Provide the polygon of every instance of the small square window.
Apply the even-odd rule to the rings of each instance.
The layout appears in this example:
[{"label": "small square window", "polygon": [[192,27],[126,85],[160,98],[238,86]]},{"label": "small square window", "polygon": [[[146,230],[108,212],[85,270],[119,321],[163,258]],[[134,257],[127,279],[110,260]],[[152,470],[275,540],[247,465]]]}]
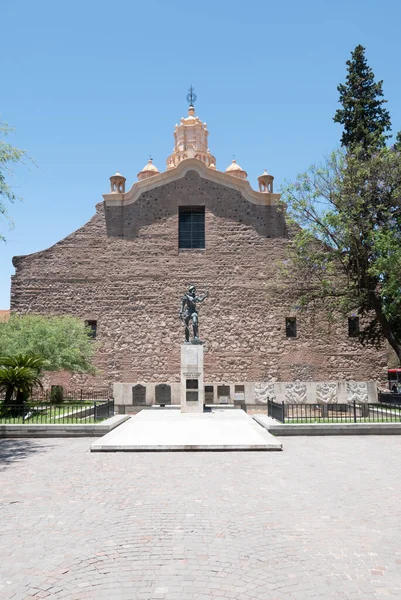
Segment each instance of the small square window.
[{"label": "small square window", "polygon": [[85,325],[91,330],[87,332],[89,333],[88,334],[91,339],[95,339],[97,334],[97,321],[95,320],[85,320]]},{"label": "small square window", "polygon": [[290,317],[286,318],[286,336],[289,337],[297,337],[297,329],[296,318],[294,317]]},{"label": "small square window", "polygon": [[348,333],[349,337],[358,337],[359,335],[359,317],[355,316],[348,318]]}]

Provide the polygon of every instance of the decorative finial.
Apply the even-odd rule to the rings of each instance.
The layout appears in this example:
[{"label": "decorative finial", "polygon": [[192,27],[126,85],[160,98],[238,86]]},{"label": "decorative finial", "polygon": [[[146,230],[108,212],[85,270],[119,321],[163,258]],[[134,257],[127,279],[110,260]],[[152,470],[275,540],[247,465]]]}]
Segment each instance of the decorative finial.
[{"label": "decorative finial", "polygon": [[153,161],[153,158],[151,154],[149,154],[149,156],[148,160],[151,162]]},{"label": "decorative finial", "polygon": [[186,98],[188,102],[190,107],[194,107],[194,103],[196,102],[197,98],[196,93],[195,95],[195,90],[191,84],[189,89],[188,90],[189,93],[187,94]]}]

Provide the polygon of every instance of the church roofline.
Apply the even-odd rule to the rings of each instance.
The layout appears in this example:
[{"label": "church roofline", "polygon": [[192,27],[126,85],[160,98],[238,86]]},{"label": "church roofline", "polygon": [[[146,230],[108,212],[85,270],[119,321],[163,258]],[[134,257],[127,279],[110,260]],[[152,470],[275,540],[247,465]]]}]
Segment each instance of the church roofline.
[{"label": "church roofline", "polygon": [[143,193],[154,189],[181,178],[185,176],[188,172],[192,170],[196,172],[203,178],[213,182],[238,191],[242,194],[245,199],[254,204],[259,205],[275,205],[279,202],[280,194],[270,193],[263,193],[253,190],[249,181],[237,178],[217,170],[211,169],[198,159],[189,158],[182,161],[174,168],[140,181],[135,182],[132,186],[131,189],[124,193],[110,193],[102,195],[107,206],[120,206],[134,203]]}]

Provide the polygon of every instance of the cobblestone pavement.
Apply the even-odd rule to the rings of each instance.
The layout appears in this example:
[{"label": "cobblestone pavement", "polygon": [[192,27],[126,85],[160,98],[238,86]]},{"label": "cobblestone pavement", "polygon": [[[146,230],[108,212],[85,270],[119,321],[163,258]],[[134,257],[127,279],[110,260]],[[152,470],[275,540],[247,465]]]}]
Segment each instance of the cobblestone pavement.
[{"label": "cobblestone pavement", "polygon": [[0,440],[0,497],[1,505],[0,596],[1,600],[53,599],[168,600],[275,600],[319,598],[374,599],[401,597],[401,437],[362,437],[283,438],[284,452],[178,453],[89,453],[90,439]]}]

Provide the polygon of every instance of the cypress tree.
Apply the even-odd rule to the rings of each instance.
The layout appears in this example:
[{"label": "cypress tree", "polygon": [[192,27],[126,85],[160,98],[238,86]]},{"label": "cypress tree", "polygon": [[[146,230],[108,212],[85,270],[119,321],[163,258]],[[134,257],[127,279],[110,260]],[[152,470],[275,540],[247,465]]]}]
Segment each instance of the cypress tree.
[{"label": "cypress tree", "polygon": [[351,54],[351,60],[347,61],[347,74],[345,84],[340,84],[337,88],[340,94],[339,101],[343,107],[337,110],[333,120],[343,125],[344,129],[341,139],[341,143],[348,151],[360,145],[366,150],[371,149],[377,149],[385,146],[386,139],[392,136],[385,134],[391,127],[390,115],[384,106],[387,100],[383,99],[382,81],[375,82],[373,72],[367,63],[365,55],[365,48],[359,44]]}]

